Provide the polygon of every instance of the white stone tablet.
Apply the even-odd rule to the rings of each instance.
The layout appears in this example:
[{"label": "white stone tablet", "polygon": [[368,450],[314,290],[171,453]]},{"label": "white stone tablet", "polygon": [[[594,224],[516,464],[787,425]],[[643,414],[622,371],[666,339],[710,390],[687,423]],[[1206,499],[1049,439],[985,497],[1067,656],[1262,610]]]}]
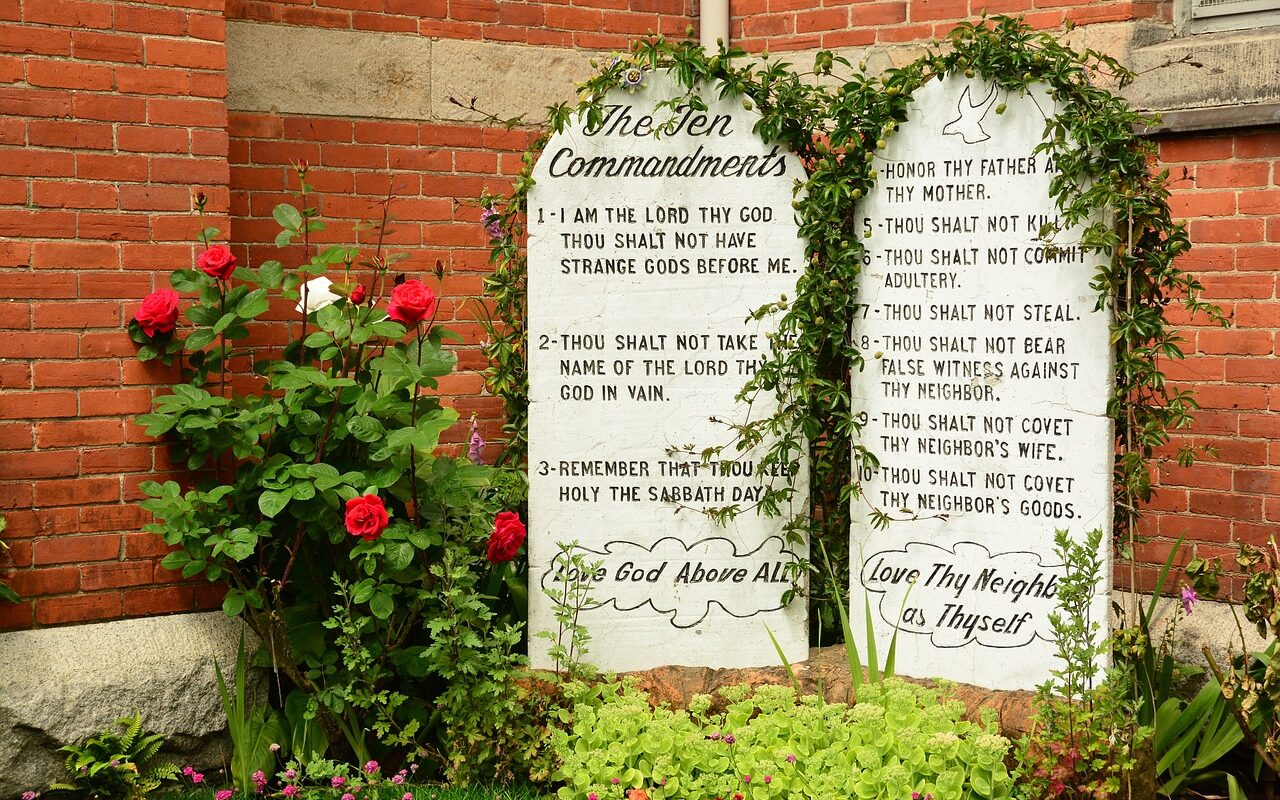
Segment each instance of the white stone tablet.
[{"label": "white stone tablet", "polygon": [[[1054,531],[1065,528],[1079,541],[1092,529],[1103,528],[1104,567],[1091,610],[1105,636],[1110,564],[1113,438],[1106,407],[1112,378],[1108,309],[1096,310],[1097,294],[1089,285],[1100,259],[1078,248],[1080,229],[1060,232],[1049,244],[1039,238],[1042,226],[1059,218],[1048,188],[1054,169],[1046,154],[1033,155],[1055,106],[1043,90],[1013,95],[981,80],[955,77],[929,83],[916,92],[907,120],[875,162],[880,178],[860,213],[871,234],[852,335],[868,359],[852,380],[854,407],[868,413],[859,441],[879,459],[879,469],[861,473],[863,497],[853,502],[851,601],[854,630],[863,631],[864,603],[871,606],[881,657],[896,627],[898,672],[916,677],[941,677],[992,688],[1029,689],[1045,681],[1055,664],[1049,615],[1056,607],[1061,565],[1054,551]],[[876,508],[894,519],[885,529],[871,525]]]},{"label": "white stone tablet", "polygon": [[[729,470],[700,467],[697,457],[668,451],[691,444],[701,448],[730,441],[730,432],[711,418],[740,422],[769,413],[774,398],[762,397],[750,408],[734,398],[768,349],[765,337],[777,320],[749,321],[750,312],[793,291],[805,257],[792,206],[794,183],[805,178],[800,161],[781,144],[763,142],[752,128],[760,116],[737,99],[717,100],[718,90],[703,90],[709,110],[656,108],[658,102],[684,93],[661,72],[632,93],[617,89],[607,97],[602,124],[590,130],[582,119],[552,138],[536,164],[528,206],[530,633],[559,630],[550,596],[574,578],[557,559],[559,543],[577,542],[585,559],[601,566],[585,578],[591,600],[578,618],[593,637],[584,660],[606,670],[627,671],[671,664],[732,668],[780,663],[765,626],[772,630],[790,660],[807,654],[807,614],[803,597],[783,606],[787,563],[807,556],[807,546],[786,543],[780,518],[761,517],[752,508],[766,487],[788,477],[761,474],[755,453],[743,453]],[[725,527],[701,511],[736,504],[745,511]],[[533,665],[549,668],[548,641],[534,637],[531,645]],[[801,503],[807,495],[807,468],[794,478]]]}]

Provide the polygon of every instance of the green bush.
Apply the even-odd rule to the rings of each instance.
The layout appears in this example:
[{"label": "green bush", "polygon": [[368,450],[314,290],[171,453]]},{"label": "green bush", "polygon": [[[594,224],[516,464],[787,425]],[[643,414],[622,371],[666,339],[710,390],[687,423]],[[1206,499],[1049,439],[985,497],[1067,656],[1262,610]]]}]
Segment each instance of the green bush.
[{"label": "green bush", "polygon": [[618,797],[620,789],[643,788],[650,798],[744,798],[891,798],[898,800],[930,794],[937,800],[1011,797],[1013,782],[1004,762],[1011,742],[995,733],[990,719],[981,725],[963,720],[964,706],[937,690],[892,679],[862,688],[857,705],[827,704],[818,695],[798,698],[791,687],[732,687],[719,690],[728,706],[721,713],[711,713],[712,696],[696,695],[689,711],[651,707],[649,696],[626,683],[575,688],[572,731],[557,733],[554,747],[563,764],[557,777],[566,784],[557,793],[562,800]]}]

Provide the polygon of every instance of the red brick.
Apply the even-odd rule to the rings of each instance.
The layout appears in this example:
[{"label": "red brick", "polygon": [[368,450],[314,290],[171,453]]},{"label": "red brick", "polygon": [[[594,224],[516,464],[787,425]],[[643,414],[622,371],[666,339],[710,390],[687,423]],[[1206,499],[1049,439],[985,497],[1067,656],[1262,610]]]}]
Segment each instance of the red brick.
[{"label": "red brick", "polygon": [[33,246],[32,266],[40,269],[60,268],[84,269],[82,268],[112,268],[119,265],[118,245],[109,243],[84,242],[78,241],[58,242],[36,242]]},{"label": "red brick", "polygon": [[190,84],[189,71],[152,66],[142,67],[131,67],[121,66],[116,69],[117,88],[119,92],[182,96],[188,92]]},{"label": "red brick", "polygon": [[80,568],[81,591],[93,591],[144,585],[151,581],[153,572],[152,561],[127,561],[87,565]]},{"label": "red brick", "polygon": [[1235,137],[1235,155],[1239,158],[1273,158],[1280,157],[1280,133],[1272,132],[1265,132]]},{"label": "red brick", "polygon": [[90,180],[123,181],[145,181],[147,177],[147,159],[143,156],[88,153],[78,153],[75,157],[75,173],[78,178]]},{"label": "red brick", "polygon": [[145,43],[145,55],[148,66],[175,66],[209,70],[224,70],[226,66],[226,47],[220,43],[203,43],[156,38],[146,38]]},{"label": "red brick", "polygon": [[6,175],[11,176],[52,177],[70,177],[74,175],[75,155],[69,152],[47,150],[0,148],[0,162]]},{"label": "red brick", "polygon": [[71,113],[71,97],[66,92],[55,92],[23,88],[10,88],[0,87],[0,115],[44,117],[65,117]]},{"label": "red brick", "polygon": [[128,617],[145,616],[190,611],[197,608],[194,598],[195,588],[189,585],[180,585],[141,589],[136,589],[124,592],[124,615]]},{"label": "red brick", "polygon": [[21,597],[30,597],[69,593],[77,591],[79,584],[79,571],[74,567],[59,567],[48,569],[21,570],[14,573],[9,580],[10,585]]},{"label": "red brick", "polygon": [[75,388],[95,386],[120,386],[120,370],[118,364],[110,362],[96,362],[92,363],[47,361],[34,364],[34,379],[36,387],[70,387]]},{"label": "red brick", "polygon": [[115,29],[138,33],[148,33],[181,36],[186,33],[188,13],[180,10],[119,4],[116,9]]},{"label": "red brick", "polygon": [[11,25],[0,25],[0,52],[4,52],[43,55],[71,55],[71,36],[69,31],[64,29]]},{"label": "red brick", "polygon": [[106,29],[112,27],[114,3],[102,2],[85,2],[81,0],[23,0],[23,19],[27,22],[42,23],[65,27],[92,28]]},{"label": "red brick", "polygon": [[97,477],[89,478],[82,477],[74,480],[45,480],[35,483],[35,503],[40,506],[72,506],[90,503],[118,502],[121,498],[120,489],[120,482],[118,478]]},{"label": "red brick", "polygon": [[119,534],[95,534],[74,536],[62,535],[36,540],[33,561],[36,565],[63,564],[114,560],[119,558],[121,538]]},{"label": "red brick", "polygon": [[43,422],[36,425],[37,445],[41,448],[76,447],[88,444],[99,445],[119,444],[123,442],[123,426],[121,420],[76,420]]},{"label": "red brick", "polygon": [[1201,135],[1193,135],[1162,140],[1159,144],[1160,159],[1165,162],[1188,163],[1225,160],[1232,157],[1236,141],[1235,137],[1229,136],[1208,137]]},{"label": "red brick", "polygon": [[[0,395],[0,419],[22,419],[55,418],[75,416],[77,412],[77,395],[71,392],[25,392],[7,391]],[[15,472],[7,477],[20,477],[22,472]],[[0,475],[5,475],[4,465],[0,463]],[[9,384],[3,384],[9,390]]]},{"label": "red brick", "polygon": [[142,62],[142,45],[138,37],[80,31],[74,31],[72,37],[73,56],[80,59],[135,63]]},{"label": "red brick", "polygon": [[77,622],[83,622],[120,617],[122,610],[122,599],[119,592],[40,599],[36,601],[36,623],[44,625],[52,625]]},{"label": "red brick", "polygon": [[120,188],[120,208],[127,210],[142,210],[169,211],[186,210],[191,208],[192,198],[190,190],[185,186],[127,185]]},{"label": "red brick", "polygon": [[147,101],[148,109],[148,121],[153,124],[166,125],[178,125],[190,127],[225,127],[227,115],[225,103],[218,101],[185,99],[179,100],[154,98]]},{"label": "red brick", "polygon": [[27,82],[34,86],[87,90],[110,90],[114,88],[113,69],[108,66],[62,61],[32,60],[27,63]]},{"label": "red brick", "polygon": [[83,119],[101,120],[115,122],[146,122],[146,100],[142,98],[111,95],[85,94],[76,93],[73,100],[73,108],[74,116]]},{"label": "red brick", "polygon": [[1198,188],[1213,188],[1222,187],[1235,188],[1251,186],[1262,186],[1268,183],[1270,165],[1265,163],[1234,162],[1221,164],[1198,164],[1195,169],[1195,183]]},{"label": "red brick", "polygon": [[31,192],[32,203],[37,206],[55,208],[115,209],[118,202],[116,186],[110,184],[47,182],[38,181],[32,183]]},{"label": "red brick", "polygon": [[187,153],[189,146],[188,131],[184,129],[163,127],[143,127],[121,126],[116,134],[119,150],[152,153]]},{"label": "red brick", "polygon": [[1193,242],[1259,242],[1264,240],[1264,220],[1252,218],[1234,218],[1232,219],[1207,219],[1193,220],[1190,225],[1190,233]]},{"label": "red brick", "polygon": [[40,332],[26,334],[19,336],[0,336],[0,358],[19,358],[70,359],[76,357],[78,350],[77,336],[72,333],[56,333]]}]

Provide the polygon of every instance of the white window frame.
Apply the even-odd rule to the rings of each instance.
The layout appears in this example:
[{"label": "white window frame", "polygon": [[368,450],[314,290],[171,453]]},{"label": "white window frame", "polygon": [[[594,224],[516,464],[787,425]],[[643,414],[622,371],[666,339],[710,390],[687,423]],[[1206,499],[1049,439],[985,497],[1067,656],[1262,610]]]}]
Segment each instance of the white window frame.
[{"label": "white window frame", "polygon": [[1248,30],[1265,27],[1280,26],[1280,0],[1238,0],[1229,5],[1236,7],[1231,10],[1218,13],[1196,12],[1195,8],[1200,0],[1175,0],[1175,22],[1179,33],[1188,34]]}]

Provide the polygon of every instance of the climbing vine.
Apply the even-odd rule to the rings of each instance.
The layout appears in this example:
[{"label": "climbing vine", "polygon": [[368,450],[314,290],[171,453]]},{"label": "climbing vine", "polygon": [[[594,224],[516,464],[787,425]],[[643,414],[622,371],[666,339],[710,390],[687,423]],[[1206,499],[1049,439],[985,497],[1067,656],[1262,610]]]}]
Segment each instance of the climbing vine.
[{"label": "climbing vine", "polygon": [[[1170,456],[1185,465],[1196,457],[1189,445],[1168,454],[1171,432],[1189,427],[1196,405],[1190,392],[1167,384],[1161,363],[1184,355],[1165,311],[1172,303],[1225,324],[1221,311],[1201,298],[1201,285],[1175,262],[1190,247],[1185,228],[1170,217],[1165,173],[1153,171],[1154,145],[1135,133],[1147,121],[1101,83],[1124,85],[1135,77],[1112,58],[1093,51],[1075,52],[1050,33],[1035,31],[1016,18],[994,17],[960,25],[913,63],[876,75],[826,50],[817,54],[812,69],[800,72],[781,59],[749,60],[736,48],[706,56],[696,44],[655,40],[637,43],[628,55],[601,66],[600,74],[582,86],[577,104],[551,108],[549,130],[529,151],[509,198],[486,198],[500,223],[491,251],[494,271],[487,283],[493,311],[487,348],[489,388],[506,402],[507,464],[519,466],[524,455],[527,414],[525,213],[535,157],[551,136],[579,116],[589,125],[600,121],[606,92],[636,80],[637,73],[665,67],[689,92],[662,105],[701,104],[695,88],[708,83],[760,110],[759,136],[786,144],[802,161],[810,177],[796,188],[795,206],[808,261],[793,297],[782,297],[755,312],[756,318],[778,315],[769,355],[738,395],[748,402],[766,392],[778,400],[774,413],[745,423],[727,422],[726,442],[688,451],[709,463],[767,442],[761,470],[790,475],[807,454],[811,476],[807,509],[785,523],[791,540],[819,540],[839,571],[847,565],[850,503],[861,501],[858,469],[877,466],[876,455],[856,441],[866,415],[852,404],[849,376],[868,358],[849,334],[866,252],[857,208],[877,181],[876,157],[904,121],[913,93],[929,81],[957,73],[985,78],[1014,95],[1042,83],[1058,106],[1035,153],[1050,156],[1058,171],[1049,188],[1061,215],[1038,233],[1050,245],[1057,233],[1083,226],[1080,248],[1102,257],[1092,283],[1099,310],[1109,310],[1116,372],[1107,411],[1115,422],[1114,533],[1123,553],[1131,546],[1140,508],[1152,495],[1153,460]],[[770,487],[754,507],[727,506],[706,511],[722,522],[747,511],[777,515],[790,508],[797,489],[786,482]],[[889,512],[872,509],[873,524],[888,524]]]}]

